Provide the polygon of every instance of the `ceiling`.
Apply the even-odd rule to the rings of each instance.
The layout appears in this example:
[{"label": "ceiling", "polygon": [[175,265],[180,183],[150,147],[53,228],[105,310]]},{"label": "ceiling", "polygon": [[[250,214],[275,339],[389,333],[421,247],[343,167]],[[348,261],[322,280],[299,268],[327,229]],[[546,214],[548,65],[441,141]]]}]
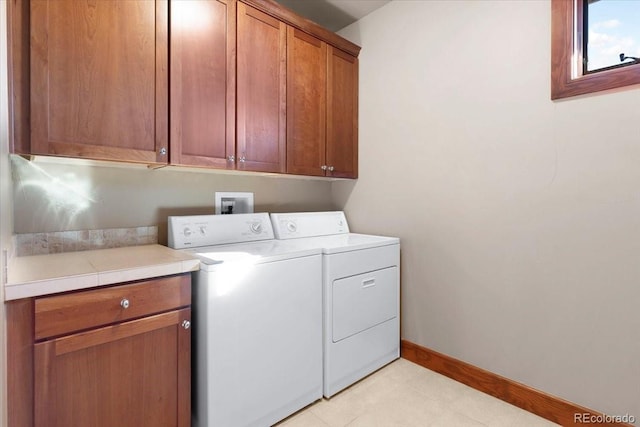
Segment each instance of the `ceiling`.
[{"label": "ceiling", "polygon": [[280,4],[334,32],[339,30],[347,26],[386,4],[392,0],[275,0]]}]

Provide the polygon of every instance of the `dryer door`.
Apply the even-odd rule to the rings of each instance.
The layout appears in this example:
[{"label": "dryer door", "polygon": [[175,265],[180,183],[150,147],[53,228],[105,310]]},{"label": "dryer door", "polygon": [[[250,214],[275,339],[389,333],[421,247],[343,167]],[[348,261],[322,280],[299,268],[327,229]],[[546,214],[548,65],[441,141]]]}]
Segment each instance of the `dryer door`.
[{"label": "dryer door", "polygon": [[332,339],[334,343],[349,337],[362,331],[375,326],[398,316],[398,270],[395,266],[345,278],[334,280],[332,288],[332,311],[333,323]]}]

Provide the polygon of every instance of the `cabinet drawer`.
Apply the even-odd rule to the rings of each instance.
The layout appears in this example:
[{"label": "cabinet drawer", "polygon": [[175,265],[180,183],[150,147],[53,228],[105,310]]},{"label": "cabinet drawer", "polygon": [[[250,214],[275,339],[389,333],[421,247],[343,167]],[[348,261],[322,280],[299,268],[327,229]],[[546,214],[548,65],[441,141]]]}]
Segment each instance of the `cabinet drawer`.
[{"label": "cabinet drawer", "polygon": [[76,292],[63,295],[38,298],[35,301],[35,340],[62,335],[89,328],[118,322],[190,305],[191,301],[191,277],[189,273],[184,275],[161,278],[125,285]]}]

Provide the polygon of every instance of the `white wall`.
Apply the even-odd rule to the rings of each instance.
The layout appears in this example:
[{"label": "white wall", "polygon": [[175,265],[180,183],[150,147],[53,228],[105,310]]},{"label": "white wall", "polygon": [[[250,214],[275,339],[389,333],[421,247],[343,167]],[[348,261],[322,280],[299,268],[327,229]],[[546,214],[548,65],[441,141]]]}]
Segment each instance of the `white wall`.
[{"label": "white wall", "polygon": [[[5,263],[2,250],[9,250],[11,230],[12,207],[11,200],[11,178],[8,160],[8,109],[7,62],[6,53],[7,49],[6,18],[6,5],[3,1],[0,5],[0,53],[0,101],[0,286],[4,286],[3,274]],[[4,292],[2,287],[0,291],[0,427],[7,425],[6,398],[7,394],[6,385],[6,324],[4,304]]]},{"label": "white wall", "polygon": [[632,414],[640,419],[640,309],[640,104],[639,88],[554,102],[550,101],[550,1],[394,1],[340,32],[360,45],[360,178],[357,183],[337,182],[332,185],[336,206],[344,206],[353,230],[400,236],[402,244],[402,334],[403,338],[576,403],[611,414]]}]

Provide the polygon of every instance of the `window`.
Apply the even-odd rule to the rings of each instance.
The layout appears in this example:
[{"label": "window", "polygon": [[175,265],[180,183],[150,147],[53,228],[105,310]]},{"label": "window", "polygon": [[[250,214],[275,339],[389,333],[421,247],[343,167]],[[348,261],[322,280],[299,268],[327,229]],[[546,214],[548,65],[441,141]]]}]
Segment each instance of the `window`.
[{"label": "window", "polygon": [[[604,27],[617,25],[607,13],[613,13],[611,7],[615,0],[551,0],[552,12],[552,46],[551,99],[558,99],[637,84],[640,84],[640,61],[635,59],[640,40],[633,41],[633,35],[621,37],[628,42],[617,45],[613,44],[601,51],[609,54],[604,60],[599,54],[599,43],[603,41]],[[627,5],[631,5],[636,9],[640,8],[640,2],[623,0]],[[633,31],[637,25],[631,18],[627,26]],[[626,15],[620,18],[630,18],[629,12],[621,12]],[[625,53],[626,48],[632,49]],[[612,2],[607,7],[606,2]]]},{"label": "window", "polygon": [[597,72],[610,69],[623,67],[640,63],[640,6],[640,2],[627,0],[589,0],[583,2],[583,40],[582,44],[583,60],[583,74]]}]

